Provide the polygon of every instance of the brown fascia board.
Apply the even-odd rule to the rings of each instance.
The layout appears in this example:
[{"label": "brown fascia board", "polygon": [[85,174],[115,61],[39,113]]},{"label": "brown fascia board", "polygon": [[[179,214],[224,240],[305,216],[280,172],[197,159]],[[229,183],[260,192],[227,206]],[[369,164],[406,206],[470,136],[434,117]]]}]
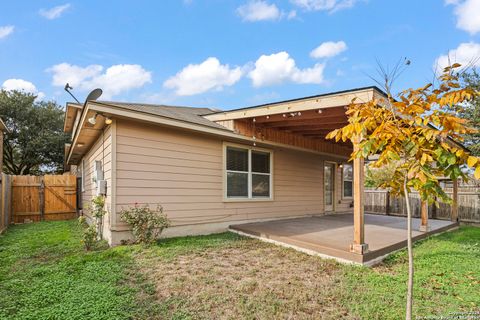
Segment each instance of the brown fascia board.
[{"label": "brown fascia board", "polygon": [[338,95],[357,92],[361,91],[372,90],[377,91],[377,93],[386,97],[387,97],[387,94],[376,86],[366,86],[368,87],[363,87],[351,89],[332,92],[316,95],[309,96],[298,98],[285,100],[269,103],[240,108],[228,110],[222,110],[208,114],[203,116],[208,116],[216,114],[233,112],[265,107],[273,106],[277,105],[305,100],[320,98]]},{"label": "brown fascia board", "polygon": [[[67,131],[66,126],[67,128],[67,114],[71,108],[75,108],[79,110],[83,109],[82,108],[82,106],[76,103],[68,102],[67,101],[65,109],[64,124],[64,129],[63,127],[64,132],[70,132],[72,131]],[[74,116],[70,123],[70,126],[71,124],[73,129],[73,124],[75,120],[75,116]]]}]

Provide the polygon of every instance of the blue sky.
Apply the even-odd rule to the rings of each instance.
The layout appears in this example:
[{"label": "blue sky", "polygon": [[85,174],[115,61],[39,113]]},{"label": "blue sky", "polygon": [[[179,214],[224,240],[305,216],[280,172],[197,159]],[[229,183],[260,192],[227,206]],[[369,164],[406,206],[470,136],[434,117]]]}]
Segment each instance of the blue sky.
[{"label": "blue sky", "polygon": [[465,62],[480,56],[480,0],[414,1],[354,0],[260,0],[116,1],[4,1],[0,13],[0,84],[5,90],[19,89],[39,93],[42,99],[53,99],[62,104],[71,99],[62,88],[67,80],[74,88],[74,92],[81,101],[92,88],[101,87],[105,92],[104,98],[114,100],[215,107],[229,109],[375,84],[367,75],[375,75],[376,59],[386,66],[392,66],[404,56],[412,62],[396,83],[396,89],[418,86],[432,80],[435,61],[445,65],[447,53],[454,61]]}]

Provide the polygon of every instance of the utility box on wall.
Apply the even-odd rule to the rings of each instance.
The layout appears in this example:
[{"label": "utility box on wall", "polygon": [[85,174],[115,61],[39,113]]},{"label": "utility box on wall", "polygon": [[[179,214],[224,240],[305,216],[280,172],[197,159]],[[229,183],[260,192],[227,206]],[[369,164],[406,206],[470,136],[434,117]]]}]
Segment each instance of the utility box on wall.
[{"label": "utility box on wall", "polygon": [[102,166],[102,161],[95,161],[94,164],[92,178],[93,181],[96,185],[96,195],[106,195],[107,193],[107,182],[104,178],[104,174]]},{"label": "utility box on wall", "polygon": [[97,183],[97,187],[96,194],[99,195],[106,195],[107,193],[107,181],[105,180],[98,180]]},{"label": "utility box on wall", "polygon": [[102,161],[97,160],[94,163],[92,178],[93,182],[97,182],[101,180],[104,180],[104,177],[102,165]]}]

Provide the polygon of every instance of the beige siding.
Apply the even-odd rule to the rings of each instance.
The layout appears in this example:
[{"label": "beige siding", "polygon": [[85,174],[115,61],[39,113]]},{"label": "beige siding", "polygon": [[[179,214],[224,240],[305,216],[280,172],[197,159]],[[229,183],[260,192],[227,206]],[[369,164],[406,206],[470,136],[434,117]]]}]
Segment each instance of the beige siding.
[{"label": "beige siding", "polygon": [[[107,188],[106,205],[107,215],[104,219],[104,235],[108,240],[110,229],[110,220],[112,209],[112,126],[109,126],[83,158],[85,171],[84,178],[84,191],[82,192],[83,212],[87,217],[91,218],[89,210],[91,200],[96,194],[96,184],[92,181],[93,175],[93,169],[95,161],[102,161],[102,165],[104,173],[104,178],[107,182]],[[80,173],[82,166],[81,162],[78,167]]]},{"label": "beige siding", "polygon": [[118,121],[116,132],[116,179],[117,227],[124,227],[118,216],[121,209],[135,203],[144,204],[161,204],[175,226],[257,219],[279,218],[323,213],[323,157],[319,155],[284,149],[274,148],[273,187],[274,200],[270,201],[253,201],[225,202],[223,198],[223,141],[216,137],[203,135],[157,126],[151,126],[128,121]]}]

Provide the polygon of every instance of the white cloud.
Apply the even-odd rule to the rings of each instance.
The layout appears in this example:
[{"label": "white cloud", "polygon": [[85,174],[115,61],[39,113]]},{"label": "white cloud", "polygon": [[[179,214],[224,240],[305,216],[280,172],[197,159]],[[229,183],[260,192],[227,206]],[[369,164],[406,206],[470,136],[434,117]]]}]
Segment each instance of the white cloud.
[{"label": "white cloud", "polygon": [[296,10],[292,10],[288,13],[287,18],[289,20],[296,18],[297,14]]},{"label": "white cloud", "polygon": [[13,90],[29,93],[36,95],[39,100],[43,99],[46,95],[42,92],[39,92],[35,85],[31,82],[21,79],[8,79],[4,81],[2,85],[2,89],[8,91],[15,91]]},{"label": "white cloud", "polygon": [[327,41],[329,42],[324,42],[321,44],[316,48],[310,52],[310,56],[313,58],[326,58],[333,57],[337,55],[346,50],[347,50],[347,46],[345,42],[343,41],[334,42],[332,41]]},{"label": "white cloud", "polygon": [[260,0],[254,0],[237,8],[237,13],[241,16],[244,21],[248,21],[252,22],[256,21],[273,20],[277,20],[282,17],[282,13],[275,4],[269,4],[268,2]]},{"label": "white cloud", "polygon": [[185,67],[174,76],[171,77],[164,82],[164,86],[170,89],[174,89],[176,94],[180,96],[185,96],[199,94],[211,90],[221,90],[223,87],[232,85],[239,81],[243,74],[242,68],[238,67],[230,68],[230,65],[221,65],[218,59],[214,57],[210,57],[199,64],[190,64]]},{"label": "white cloud", "polygon": [[39,14],[47,19],[51,20],[59,18],[70,6],[70,4],[68,3],[66,4],[54,7],[50,9],[41,9],[39,10]]},{"label": "white cloud", "polygon": [[444,2],[448,5],[451,4],[455,6],[454,13],[457,17],[457,28],[464,30],[468,32],[473,35],[480,32],[480,0],[466,0],[462,1],[458,0],[447,0]]},{"label": "white cloud", "polygon": [[52,84],[55,86],[59,86],[61,87],[68,83],[72,86],[76,87],[85,85],[84,81],[86,80],[91,81],[91,79],[98,76],[102,72],[103,68],[101,65],[90,65],[86,67],[82,67],[66,63],[62,63],[53,66],[46,70],[54,74],[53,75]]},{"label": "white cloud", "polygon": [[296,66],[294,59],[290,57],[288,53],[283,51],[281,52],[269,55],[263,55],[256,60],[255,67],[248,75],[251,79],[254,86],[257,87],[279,84],[287,81],[291,81],[297,83],[312,83],[319,84],[324,82],[323,73],[325,64],[315,64],[312,68],[300,69]]},{"label": "white cloud", "polygon": [[442,55],[437,58],[435,62],[434,67],[437,71],[441,71],[445,67],[454,63],[459,63],[463,66],[473,66],[480,67],[480,44],[472,42],[467,43],[462,43],[455,49],[450,50],[447,55]]},{"label": "white cloud", "polygon": [[340,10],[350,8],[354,6],[359,0],[291,0],[292,3],[306,10],[311,11],[329,11],[329,13],[333,13]]},{"label": "white cloud", "polygon": [[12,25],[8,25],[6,26],[1,26],[0,29],[0,39],[4,38],[10,35],[14,30],[14,26]]},{"label": "white cloud", "polygon": [[102,99],[110,99],[111,97],[132,89],[141,87],[148,83],[151,83],[151,72],[145,70],[142,66],[134,64],[126,64],[112,65],[104,71],[104,67],[100,65],[91,65],[83,67],[66,63],[60,63],[46,70],[53,74],[52,85],[62,87],[67,83],[76,89],[83,91],[88,91],[98,87],[103,90]]}]

